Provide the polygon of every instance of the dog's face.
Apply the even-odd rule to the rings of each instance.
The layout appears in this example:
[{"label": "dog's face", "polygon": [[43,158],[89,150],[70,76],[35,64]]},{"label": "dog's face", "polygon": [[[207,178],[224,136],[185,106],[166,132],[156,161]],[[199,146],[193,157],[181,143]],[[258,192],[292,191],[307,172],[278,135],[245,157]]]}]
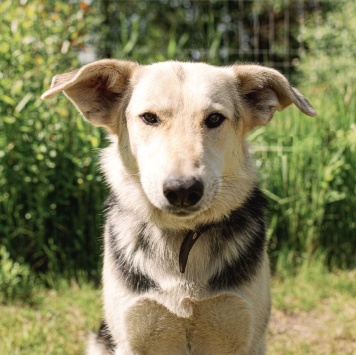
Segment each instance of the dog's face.
[{"label": "dog's face", "polygon": [[208,215],[210,210],[221,215],[240,204],[255,181],[254,170],[250,164],[244,138],[245,134],[255,126],[268,123],[276,110],[280,110],[294,102],[301,111],[311,116],[317,114],[308,102],[298,91],[291,87],[286,79],[275,70],[253,65],[216,67],[201,63],[164,62],[147,66],[140,66],[132,62],[108,60],[103,60],[88,65],[77,71],[56,76],[52,83],[52,88],[44,94],[44,99],[63,90],[87,120],[94,124],[107,127],[112,134],[118,136],[121,159],[133,179],[138,179],[147,200],[153,209],[180,219],[192,218],[203,213]]},{"label": "dog's face", "polygon": [[232,75],[222,69],[203,65],[183,65],[169,62],[142,68],[133,78],[134,88],[125,111],[131,151],[137,162],[138,171],[143,189],[150,202],[157,208],[181,217],[188,216],[209,208],[221,190],[222,180],[229,170],[232,154],[240,154],[241,144],[236,144],[238,123],[236,98],[237,92]]}]

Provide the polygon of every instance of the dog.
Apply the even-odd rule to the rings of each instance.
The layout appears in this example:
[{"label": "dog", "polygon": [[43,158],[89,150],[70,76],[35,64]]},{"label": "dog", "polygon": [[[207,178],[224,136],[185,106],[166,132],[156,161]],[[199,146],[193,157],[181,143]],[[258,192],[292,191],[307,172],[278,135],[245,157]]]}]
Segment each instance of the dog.
[{"label": "dog", "polygon": [[265,354],[264,334],[269,320],[271,303],[270,299],[269,270],[265,230],[266,199],[258,186],[258,177],[245,138],[247,133],[256,126],[268,124],[274,114],[293,103],[306,115],[315,116],[316,112],[307,99],[276,70],[258,65],[232,65],[228,67],[219,67],[201,63],[190,63],[173,61],[142,65],[130,61],[105,59],[88,64],[77,70],[55,76],[52,81],[51,88],[41,96],[44,100],[63,91],[87,121],[108,130],[111,144],[101,152],[101,168],[112,191],[105,205],[106,217],[104,236],[103,297],[105,318],[97,335],[91,335],[87,354],[169,354],[219,355],[230,354]]}]

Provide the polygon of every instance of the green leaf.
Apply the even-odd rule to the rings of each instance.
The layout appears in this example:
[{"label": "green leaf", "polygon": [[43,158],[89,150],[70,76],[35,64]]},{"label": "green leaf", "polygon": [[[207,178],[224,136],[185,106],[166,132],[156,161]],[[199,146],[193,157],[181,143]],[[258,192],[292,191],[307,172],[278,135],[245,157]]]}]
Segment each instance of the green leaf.
[{"label": "green leaf", "polygon": [[6,95],[2,95],[1,97],[0,95],[0,100],[12,106],[14,106],[16,102],[15,101],[15,100],[10,97]]},{"label": "green leaf", "polygon": [[33,94],[31,93],[27,93],[23,98],[18,104],[15,109],[16,112],[21,112],[23,109],[27,104],[33,97]]}]

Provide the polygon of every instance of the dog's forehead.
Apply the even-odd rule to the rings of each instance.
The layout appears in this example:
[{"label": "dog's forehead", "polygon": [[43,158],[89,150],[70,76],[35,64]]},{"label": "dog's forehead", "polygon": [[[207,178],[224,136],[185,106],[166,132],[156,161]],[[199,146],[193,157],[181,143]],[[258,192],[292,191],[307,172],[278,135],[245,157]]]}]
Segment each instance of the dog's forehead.
[{"label": "dog's forehead", "polygon": [[135,100],[142,103],[153,102],[158,105],[167,106],[171,106],[178,103],[183,104],[194,102],[194,106],[206,107],[214,103],[226,106],[232,105],[231,100],[236,89],[233,76],[227,68],[212,66],[207,64],[201,63],[163,62],[141,67],[133,81],[134,85],[133,96]]}]

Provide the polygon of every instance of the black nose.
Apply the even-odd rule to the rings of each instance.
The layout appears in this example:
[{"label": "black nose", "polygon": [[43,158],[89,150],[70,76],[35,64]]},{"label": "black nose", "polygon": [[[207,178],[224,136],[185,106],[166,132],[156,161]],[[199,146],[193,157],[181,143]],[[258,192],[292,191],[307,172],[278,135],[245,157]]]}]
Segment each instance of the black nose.
[{"label": "black nose", "polygon": [[178,207],[190,207],[196,204],[202,198],[204,190],[204,186],[201,181],[193,177],[187,178],[174,178],[168,179],[164,182],[163,189],[163,193],[171,205]]}]

